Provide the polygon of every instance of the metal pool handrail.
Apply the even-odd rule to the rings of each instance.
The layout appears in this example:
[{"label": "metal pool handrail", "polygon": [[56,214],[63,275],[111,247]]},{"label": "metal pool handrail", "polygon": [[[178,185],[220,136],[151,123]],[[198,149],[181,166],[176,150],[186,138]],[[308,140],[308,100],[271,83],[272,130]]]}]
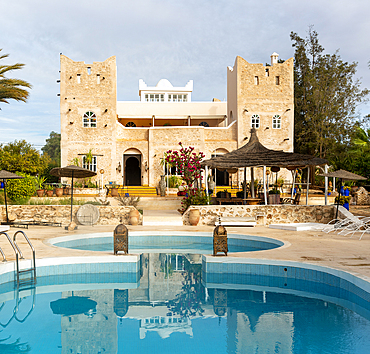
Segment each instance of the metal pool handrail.
[{"label": "metal pool handrail", "polygon": [[[1,233],[0,231],[0,235],[3,234],[5,235],[12,247],[16,256],[17,266],[18,269],[18,252],[16,248],[8,234],[4,231],[2,231]],[[0,247],[0,253],[2,254],[3,258],[3,262],[5,262],[7,261],[4,253],[1,249]]]},{"label": "metal pool handrail", "polygon": [[[31,266],[32,267],[28,270],[33,270],[34,278],[35,280],[36,278],[36,271],[35,254],[35,250],[32,244],[25,233],[22,231],[20,230],[15,233],[13,238],[14,244],[18,251],[20,255],[21,259],[24,259],[23,255],[21,251],[16,242],[16,237],[18,233],[24,234],[23,235],[30,247],[32,251],[33,257],[33,267]],[[19,285],[19,274],[18,257],[17,258],[17,282]]]}]

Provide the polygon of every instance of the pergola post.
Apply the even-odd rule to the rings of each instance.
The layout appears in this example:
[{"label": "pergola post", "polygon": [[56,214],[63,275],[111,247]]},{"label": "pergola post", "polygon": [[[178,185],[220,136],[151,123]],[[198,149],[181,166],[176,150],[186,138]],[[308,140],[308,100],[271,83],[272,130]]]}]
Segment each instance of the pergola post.
[{"label": "pergola post", "polygon": [[244,167],[244,181],[243,192],[244,192],[243,197],[244,201],[243,199],[243,204],[244,206],[246,202],[245,198],[246,200],[246,167]]},{"label": "pergola post", "polygon": [[296,169],[292,170],[291,171],[293,180],[292,181],[291,199],[293,199],[294,195],[295,178],[296,174]]},{"label": "pergola post", "polygon": [[[328,203],[328,177],[325,177],[325,205],[329,204]],[[327,163],[324,167],[325,174],[329,173],[328,172],[328,167]]]},{"label": "pergola post", "polygon": [[255,168],[251,167],[251,187],[250,185],[251,190],[251,194],[252,198],[255,198],[254,185],[254,169]]},{"label": "pergola post", "polygon": [[[208,167],[206,164],[205,169],[205,187],[207,196],[209,196],[208,181]],[[209,198],[207,198],[207,204],[209,204]]]},{"label": "pergola post", "polygon": [[263,166],[263,182],[264,196],[264,200],[266,206],[267,204],[267,200],[266,185],[266,166]]}]

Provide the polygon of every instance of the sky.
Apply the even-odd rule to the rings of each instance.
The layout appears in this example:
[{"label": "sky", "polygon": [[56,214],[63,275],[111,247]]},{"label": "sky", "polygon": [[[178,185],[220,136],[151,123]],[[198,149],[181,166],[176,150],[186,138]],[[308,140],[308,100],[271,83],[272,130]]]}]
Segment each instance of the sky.
[{"label": "sky", "polygon": [[[91,64],[95,61],[103,61],[113,55],[117,58],[117,100],[122,101],[138,101],[138,82],[141,78],[150,86],[155,86],[160,79],[166,78],[175,86],[184,86],[190,80],[195,80],[192,101],[210,101],[214,98],[226,101],[226,66],[233,66],[237,55],[252,63],[269,63],[271,54],[276,51],[281,59],[287,59],[294,56],[290,35],[292,31],[305,38],[310,25],[318,32],[320,44],[325,48],[325,52],[332,54],[337,50],[344,61],[358,63],[356,78],[360,79],[363,87],[370,88],[370,71],[368,64],[370,57],[370,42],[367,37],[370,32],[370,2],[366,0],[345,1],[341,0],[278,0],[266,2],[255,0],[130,0],[59,0],[1,0],[0,23],[0,42],[1,54],[9,54],[8,58],[1,60],[0,65],[19,63],[26,64],[23,69],[12,72],[8,77],[24,79],[33,85],[27,103],[12,101],[8,104],[0,103],[0,144],[23,139],[40,150],[51,131],[60,132],[59,89],[60,52],[73,60]],[[370,113],[370,103],[359,105],[359,117]]]}]

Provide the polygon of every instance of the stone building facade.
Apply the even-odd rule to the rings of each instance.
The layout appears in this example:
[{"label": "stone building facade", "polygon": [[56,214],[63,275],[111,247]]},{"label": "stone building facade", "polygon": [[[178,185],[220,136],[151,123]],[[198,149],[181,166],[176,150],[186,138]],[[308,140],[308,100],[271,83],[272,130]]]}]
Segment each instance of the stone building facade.
[{"label": "stone building facade", "polygon": [[[257,128],[259,140],[269,148],[293,152],[294,105],[293,58],[278,64],[278,56],[275,52],[271,57],[271,65],[251,64],[240,57],[236,58],[234,66],[227,69],[227,103],[214,99],[209,102],[194,102],[191,98],[194,83],[190,81],[183,87],[173,87],[167,79],[160,80],[156,86],[150,87],[142,80],[139,81],[139,101],[131,102],[127,101],[117,102],[117,72],[115,56],[103,61],[90,64],[74,61],[61,54],[60,92],[62,167],[76,160],[85,167],[95,170],[98,174],[96,180],[105,184],[112,180],[121,185],[141,185],[156,186],[164,169],[160,162],[167,150],[177,150],[180,140],[184,146],[194,146],[196,151],[202,151],[207,158],[239,148],[248,141],[251,126]],[[227,172],[215,171],[217,185],[229,185],[229,180]],[[243,179],[241,171],[233,175],[234,183]],[[92,159],[86,159],[90,154]]]}]

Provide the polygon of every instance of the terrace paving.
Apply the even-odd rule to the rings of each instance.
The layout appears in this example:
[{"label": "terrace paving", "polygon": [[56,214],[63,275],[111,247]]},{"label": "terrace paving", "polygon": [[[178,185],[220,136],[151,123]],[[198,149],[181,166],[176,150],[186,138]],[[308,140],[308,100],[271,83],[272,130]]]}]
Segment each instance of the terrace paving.
[{"label": "terrace paving", "polygon": [[[279,260],[302,262],[312,264],[330,267],[346,271],[370,281],[370,235],[365,235],[360,242],[357,236],[352,238],[332,233],[327,234],[317,231],[291,231],[272,229],[262,226],[248,228],[244,227],[227,227],[229,235],[233,233],[268,237],[272,237],[287,243],[284,247],[271,250],[243,253],[229,253],[229,257],[244,257],[252,259]],[[64,228],[31,226],[28,230],[24,230],[36,249],[36,258],[61,257],[75,257],[110,255],[114,252],[100,252],[65,249],[50,245],[47,241],[51,238],[76,234],[107,232],[113,232],[115,226],[79,226],[77,231],[68,232]],[[209,226],[172,226],[166,225],[154,226],[128,226],[128,230],[143,231],[175,231],[212,232],[215,227]],[[14,260],[14,253],[5,237],[1,237],[0,245],[9,260]],[[30,253],[20,234],[18,241],[26,257],[30,258]],[[12,237],[17,228],[13,228],[7,233]],[[124,257],[123,254],[116,257]]]}]

